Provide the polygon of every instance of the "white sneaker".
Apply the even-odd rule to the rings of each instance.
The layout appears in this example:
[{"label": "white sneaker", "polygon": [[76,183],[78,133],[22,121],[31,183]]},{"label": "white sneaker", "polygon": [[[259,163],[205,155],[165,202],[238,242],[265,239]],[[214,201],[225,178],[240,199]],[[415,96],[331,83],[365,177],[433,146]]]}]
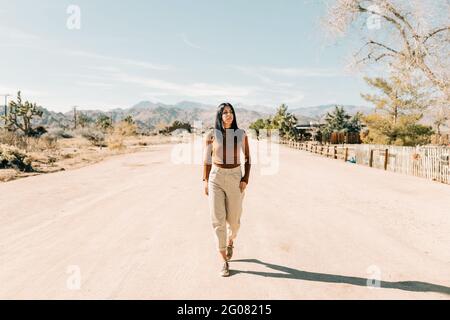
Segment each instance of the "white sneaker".
[{"label": "white sneaker", "polygon": [[224,262],[223,268],[222,269],[220,273],[221,276],[224,277],[228,277],[229,275],[229,267],[228,262]]}]

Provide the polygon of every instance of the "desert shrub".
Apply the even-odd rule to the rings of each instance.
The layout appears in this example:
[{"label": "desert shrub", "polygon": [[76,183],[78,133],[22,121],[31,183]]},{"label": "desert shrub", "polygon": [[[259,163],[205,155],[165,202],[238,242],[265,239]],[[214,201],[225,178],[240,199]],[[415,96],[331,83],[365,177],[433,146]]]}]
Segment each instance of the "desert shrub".
[{"label": "desert shrub", "polygon": [[96,119],[95,124],[96,127],[104,132],[106,132],[112,128],[112,119],[109,117],[105,115],[101,115]]},{"label": "desert shrub", "polygon": [[105,134],[101,131],[89,128],[90,129],[84,129],[80,131],[81,136],[89,141],[92,145],[102,147],[106,147],[105,140]]},{"label": "desert shrub", "polygon": [[16,169],[27,172],[33,171],[31,164],[31,158],[24,152],[13,146],[8,145],[4,144],[0,144],[0,169],[5,169],[9,168]]},{"label": "desert shrub", "polygon": [[137,127],[134,123],[126,122],[128,121],[123,121],[118,123],[114,126],[113,133],[114,134],[120,135],[123,136],[132,136],[137,134]]},{"label": "desert shrub", "polygon": [[54,150],[58,148],[57,142],[57,138],[46,134],[39,136],[35,137],[31,136],[27,136],[23,134],[16,131],[0,130],[0,144],[10,145],[27,152],[40,151]]},{"label": "desert shrub", "polygon": [[121,150],[125,148],[124,140],[122,135],[118,133],[115,132],[113,133],[107,137],[107,145],[109,149],[114,150]]},{"label": "desert shrub", "polygon": [[1,129],[0,132],[0,144],[5,144],[17,147],[20,149],[24,149],[26,145],[26,140],[24,136],[16,133],[12,131],[9,131],[5,129]]},{"label": "desert shrub", "polygon": [[26,148],[24,149],[28,152],[34,152],[51,151],[56,150],[58,149],[58,145],[57,138],[51,136],[45,135],[37,138],[33,137],[27,137]]},{"label": "desert shrub", "polygon": [[48,132],[46,128],[42,126],[38,126],[38,127],[32,130],[29,135],[35,137],[40,137]]},{"label": "desert shrub", "polygon": [[66,130],[62,128],[51,128],[53,129],[49,129],[47,133],[48,135],[56,138],[65,139],[69,139],[74,137],[74,134],[70,131]]}]

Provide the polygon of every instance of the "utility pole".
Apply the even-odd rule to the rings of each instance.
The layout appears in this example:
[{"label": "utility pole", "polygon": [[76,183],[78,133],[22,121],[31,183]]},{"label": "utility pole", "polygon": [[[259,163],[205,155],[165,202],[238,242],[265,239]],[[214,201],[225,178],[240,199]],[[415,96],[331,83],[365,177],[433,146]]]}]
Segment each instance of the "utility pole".
[{"label": "utility pole", "polygon": [[8,97],[12,96],[9,94],[3,94],[1,95],[0,96],[3,96],[5,99],[4,109],[5,123],[5,127],[7,124],[7,118],[6,120],[7,112],[7,101]]},{"label": "utility pole", "polygon": [[76,131],[77,125],[77,118],[76,105],[74,108],[74,128]]}]

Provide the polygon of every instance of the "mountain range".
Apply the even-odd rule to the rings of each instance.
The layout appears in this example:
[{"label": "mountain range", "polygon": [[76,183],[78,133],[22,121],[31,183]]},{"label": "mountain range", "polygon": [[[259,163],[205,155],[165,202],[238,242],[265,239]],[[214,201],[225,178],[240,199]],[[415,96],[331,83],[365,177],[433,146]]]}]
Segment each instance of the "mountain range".
[{"label": "mountain range", "polygon": [[[176,120],[194,124],[195,121],[200,121],[204,128],[213,126],[215,119],[216,106],[189,101],[183,101],[173,105],[158,102],[142,101],[129,108],[118,108],[107,111],[93,110],[77,110],[90,118],[95,119],[101,115],[107,115],[113,118],[113,121],[120,121],[130,114],[141,128],[150,129],[161,128],[172,123]],[[259,105],[249,105],[237,104],[234,106],[237,114],[239,127],[246,128],[253,122],[260,118],[267,118],[276,113],[276,108],[272,108]],[[331,112],[335,108],[335,104],[330,104],[326,105],[291,109],[288,108],[288,112],[293,113],[297,118],[299,124],[306,124],[312,121],[321,121],[327,112]],[[41,119],[37,119],[32,122],[36,125],[42,125],[50,127],[69,127],[73,126],[73,111],[64,113],[51,111],[47,109],[43,108],[43,115]],[[363,106],[343,105],[344,109],[350,114],[354,114],[359,111],[366,114],[372,112],[373,108]]]}]

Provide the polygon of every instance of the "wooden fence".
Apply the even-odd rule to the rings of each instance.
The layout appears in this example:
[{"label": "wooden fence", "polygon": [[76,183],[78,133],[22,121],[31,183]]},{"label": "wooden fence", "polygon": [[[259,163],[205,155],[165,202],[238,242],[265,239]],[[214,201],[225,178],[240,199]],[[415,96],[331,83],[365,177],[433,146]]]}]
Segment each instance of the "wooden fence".
[{"label": "wooden fence", "polygon": [[359,144],[361,143],[360,134],[359,132],[344,132],[346,133],[340,132],[333,132],[330,137],[329,142],[332,144]]},{"label": "wooden fence", "polygon": [[371,145],[367,144],[349,145],[343,144],[341,145],[321,144],[313,142],[297,142],[285,140],[280,140],[280,143],[292,148],[298,149],[314,153],[330,158],[358,164],[425,178],[447,184],[450,184],[450,168],[449,170],[450,147],[421,146],[419,147],[407,147],[383,145]]}]

